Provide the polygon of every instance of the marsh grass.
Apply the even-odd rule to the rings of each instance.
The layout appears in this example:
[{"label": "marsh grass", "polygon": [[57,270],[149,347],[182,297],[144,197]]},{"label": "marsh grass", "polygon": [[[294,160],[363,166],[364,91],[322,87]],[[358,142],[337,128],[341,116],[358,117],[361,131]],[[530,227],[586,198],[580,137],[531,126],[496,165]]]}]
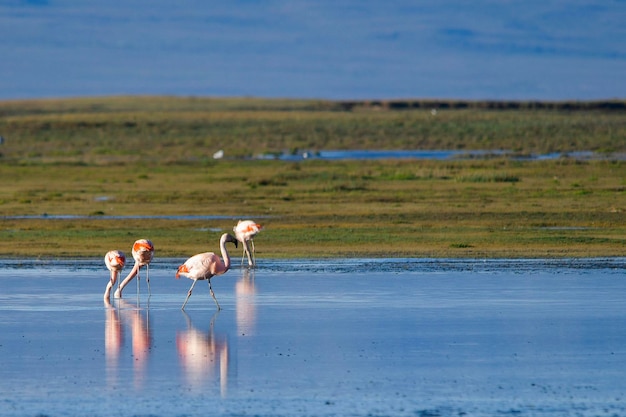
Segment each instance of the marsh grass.
[{"label": "marsh grass", "polygon": [[162,164],[209,162],[214,152],[223,150],[227,158],[252,157],[261,154],[275,154],[334,149],[508,150],[523,155],[579,151],[626,152],[626,118],[624,109],[604,111],[584,106],[564,106],[538,110],[531,107],[512,110],[496,110],[478,106],[442,109],[434,116],[427,107],[399,111],[383,110],[379,107],[353,107],[350,112],[339,102],[293,100],[217,99],[150,97],[114,97],[108,98],[0,102],[0,132],[7,140],[2,149],[2,160],[15,163],[38,163],[121,164],[141,162]]},{"label": "marsh grass", "polygon": [[[347,112],[335,103],[304,101],[220,100],[161,98],[112,98],[0,103],[0,133],[8,139],[0,148],[0,257],[99,257],[112,248],[127,250],[137,238],[151,238],[157,247],[157,256],[182,258],[199,251],[218,250],[218,235],[231,229],[239,218],[255,218],[266,227],[257,239],[257,255],[262,258],[359,256],[384,257],[548,257],[623,256],[625,248],[626,170],[623,160],[580,161],[570,158],[542,161],[499,158],[451,161],[388,160],[384,161],[315,161],[287,162],[246,158],[257,153],[278,153],[300,149],[512,149],[524,154],[549,151],[626,150],[624,112],[541,110],[497,111],[477,108],[439,111],[435,117],[427,110],[391,111],[357,108]],[[175,216],[179,215],[227,216],[219,220],[113,219],[109,216]],[[19,218],[14,216],[38,215],[83,215],[81,219]],[[228,158],[213,161],[212,153],[223,148]]]},{"label": "marsh grass", "polygon": [[[221,161],[207,165],[175,165],[164,168],[147,166],[4,165],[0,167],[1,177],[13,179],[2,187],[0,198],[0,253],[4,256],[95,256],[111,248],[124,248],[137,238],[146,237],[154,240],[160,256],[178,257],[204,250],[216,250],[219,233],[231,230],[237,219],[247,217],[258,219],[265,227],[257,242],[258,255],[262,257],[389,256],[440,257],[617,256],[623,254],[626,244],[623,216],[626,171],[622,162],[595,161],[581,164],[567,161],[517,162],[491,160],[446,162],[422,161],[308,161],[297,163],[270,161]],[[223,220],[110,219],[106,216],[134,216],[210,215],[231,216]],[[475,182],[457,181],[458,177],[468,177],[477,171],[491,178],[503,170],[519,180],[514,182],[483,181]],[[16,219],[9,216],[38,215],[89,215],[86,219]],[[413,172],[413,179],[398,179],[389,172]]]}]

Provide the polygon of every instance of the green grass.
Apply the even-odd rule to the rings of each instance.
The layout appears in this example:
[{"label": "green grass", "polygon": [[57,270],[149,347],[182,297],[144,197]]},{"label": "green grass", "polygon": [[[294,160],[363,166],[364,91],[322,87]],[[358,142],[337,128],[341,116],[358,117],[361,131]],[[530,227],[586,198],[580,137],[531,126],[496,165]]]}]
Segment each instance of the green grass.
[{"label": "green grass", "polygon": [[[285,163],[276,161],[222,161],[209,165],[175,165],[163,169],[146,166],[99,166],[53,165],[1,166],[0,174],[4,178],[13,177],[11,184],[4,184],[0,193],[0,216],[70,214],[92,216],[82,220],[19,219],[3,218],[0,222],[0,253],[4,256],[94,256],[111,248],[123,248],[140,236],[154,240],[161,256],[181,256],[203,250],[216,249],[219,230],[230,231],[239,216],[257,218],[266,227],[258,238],[257,246],[261,257],[332,256],[478,256],[482,257],[573,256],[617,256],[622,254],[626,243],[623,223],[625,166],[620,162],[567,163],[560,161],[513,163],[504,160],[463,162],[363,161]],[[106,220],[103,216],[153,215],[231,215],[233,220]],[[457,180],[478,170],[492,176],[503,169],[517,177],[517,182],[466,182]],[[415,178],[398,180],[388,175],[392,170],[415,171]],[[581,186],[593,190],[593,194],[580,193]],[[438,171],[438,176],[424,176],[422,172]]]},{"label": "green grass", "polygon": [[574,112],[567,106],[538,110],[530,108],[511,110],[497,110],[481,108],[442,109],[434,117],[427,108],[392,111],[362,107],[347,111],[337,102],[272,100],[216,99],[149,97],[121,97],[115,98],[0,102],[0,132],[8,139],[2,150],[2,160],[25,164],[32,163],[122,164],[141,162],[163,164],[209,162],[214,152],[223,149],[227,157],[237,158],[302,150],[315,151],[326,149],[445,149],[468,150],[509,150],[524,155],[533,153],[566,152],[585,150],[609,153],[626,151],[626,118],[623,110],[603,111],[582,106]]},{"label": "green grass", "polygon": [[[250,155],[307,149],[514,149],[522,154],[548,151],[607,150],[625,152],[625,112],[584,107],[568,112],[561,108],[502,110],[471,108],[440,110],[434,117],[427,108],[396,111],[357,107],[348,112],[340,103],[311,101],[171,98],[106,98],[96,99],[0,102],[0,132],[7,140],[0,148],[0,257],[99,257],[112,248],[127,250],[137,238],[149,238],[155,243],[158,257],[185,257],[204,250],[218,250],[219,233],[231,230],[239,217],[255,218],[265,226],[256,241],[259,258],[318,257],[560,257],[623,256],[626,245],[625,215],[626,163],[618,160],[578,161],[568,158],[545,161],[517,160],[501,158],[459,161],[319,161],[288,162],[248,159]],[[110,219],[106,216],[220,215],[230,217],[223,220]],[[13,216],[46,214],[89,216],[84,219],[20,219]],[[211,154],[222,147],[230,158],[213,160]]]}]

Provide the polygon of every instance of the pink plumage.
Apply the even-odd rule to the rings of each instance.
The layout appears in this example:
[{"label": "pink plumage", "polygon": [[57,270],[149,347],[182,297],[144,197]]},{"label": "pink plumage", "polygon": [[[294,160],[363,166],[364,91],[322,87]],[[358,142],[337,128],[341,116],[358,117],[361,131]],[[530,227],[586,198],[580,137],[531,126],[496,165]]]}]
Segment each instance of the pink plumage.
[{"label": "pink plumage", "polygon": [[141,266],[146,266],[146,281],[149,293],[151,295],[149,273],[149,265],[153,258],[154,254],[154,245],[149,239],[140,239],[135,241],[132,247],[132,255],[135,261],[134,267],[127,276],[121,283],[114,294],[115,298],[122,298],[122,290],[137,276],[137,293],[139,296],[139,285],[140,279],[139,274]]},{"label": "pink plumage", "polygon": [[122,251],[116,250],[112,250],[107,253],[104,258],[105,264],[110,271],[116,271],[116,272],[120,271],[124,268],[126,259],[125,255]]},{"label": "pink plumage", "polygon": [[132,254],[135,261],[140,266],[148,265],[151,261],[153,257],[154,253],[154,246],[150,240],[144,239],[138,239],[134,244],[132,250]]},{"label": "pink plumage", "polygon": [[207,252],[195,255],[190,258],[182,265],[178,269],[176,276],[177,280],[181,275],[194,280],[204,280],[223,273],[227,270],[225,265],[219,257],[214,252]]},{"label": "pink plumage", "polygon": [[[261,231],[262,227],[263,226],[251,220],[240,220],[236,226],[233,229],[237,240],[242,243],[243,249],[242,264],[244,259],[247,255],[249,266],[255,266],[255,251],[253,238]],[[252,246],[252,250],[250,250],[249,242]]]},{"label": "pink plumage", "polygon": [[237,240],[229,234],[225,233],[220,237],[220,248],[223,260],[219,258],[219,256],[212,252],[208,252],[197,254],[189,258],[184,264],[180,265],[175,276],[178,280],[181,275],[193,280],[186,299],[182,306],[183,311],[195,285],[198,280],[208,280],[210,292],[219,310],[221,309],[212,289],[211,282],[212,277],[223,274],[230,268],[231,262],[230,257],[225,246],[226,242],[233,242],[237,248]]},{"label": "pink plumage", "polygon": [[110,297],[110,293],[111,289],[117,280],[119,274],[124,267],[126,260],[125,255],[122,251],[116,250],[111,250],[105,254],[104,260],[107,268],[110,272],[110,278],[107,284],[104,295],[104,299],[108,301]]}]

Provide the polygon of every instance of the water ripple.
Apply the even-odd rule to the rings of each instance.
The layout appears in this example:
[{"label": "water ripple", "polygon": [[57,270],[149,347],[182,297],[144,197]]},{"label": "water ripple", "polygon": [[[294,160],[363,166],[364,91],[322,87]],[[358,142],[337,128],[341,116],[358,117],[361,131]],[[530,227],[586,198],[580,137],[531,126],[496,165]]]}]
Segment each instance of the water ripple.
[{"label": "water ripple", "polygon": [[[526,273],[540,271],[556,273],[569,271],[592,270],[623,270],[626,265],[626,258],[618,257],[616,258],[573,258],[551,259],[463,259],[441,258],[382,258],[378,259],[364,258],[316,259],[259,259],[256,268],[259,271],[294,273],[308,272],[313,273],[352,273],[366,271],[384,273],[420,272],[424,273],[451,272],[495,273],[502,272]],[[67,271],[88,270],[103,270],[103,262],[100,258],[94,259],[0,259],[0,268],[18,270],[49,269],[63,273]],[[151,269],[160,270],[176,269],[186,258],[156,258],[151,265]],[[234,270],[246,268],[235,263],[231,268]]]}]

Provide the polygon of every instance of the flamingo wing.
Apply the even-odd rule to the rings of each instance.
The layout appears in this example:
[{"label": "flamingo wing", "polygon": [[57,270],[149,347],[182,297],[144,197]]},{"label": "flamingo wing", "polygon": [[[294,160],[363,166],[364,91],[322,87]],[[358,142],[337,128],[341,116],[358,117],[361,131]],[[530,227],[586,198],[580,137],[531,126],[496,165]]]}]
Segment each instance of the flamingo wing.
[{"label": "flamingo wing", "polygon": [[239,241],[249,240],[258,234],[262,227],[261,225],[251,220],[246,220],[242,221],[240,220],[234,230],[235,233]]},{"label": "flamingo wing", "polygon": [[141,265],[145,265],[150,263],[153,257],[154,251],[154,246],[150,240],[145,239],[141,239],[136,241],[133,245],[132,252],[133,257],[137,263]]},{"label": "flamingo wing", "polygon": [[109,270],[113,271],[114,270],[118,271],[123,269],[126,260],[125,256],[123,252],[118,250],[113,250],[108,252],[105,256],[105,264]]},{"label": "flamingo wing", "polygon": [[207,252],[195,255],[190,258],[182,265],[178,269],[176,276],[178,278],[181,274],[191,279],[198,280],[209,279],[214,275],[218,274],[220,269],[219,265],[222,263],[219,257],[213,252]]}]

